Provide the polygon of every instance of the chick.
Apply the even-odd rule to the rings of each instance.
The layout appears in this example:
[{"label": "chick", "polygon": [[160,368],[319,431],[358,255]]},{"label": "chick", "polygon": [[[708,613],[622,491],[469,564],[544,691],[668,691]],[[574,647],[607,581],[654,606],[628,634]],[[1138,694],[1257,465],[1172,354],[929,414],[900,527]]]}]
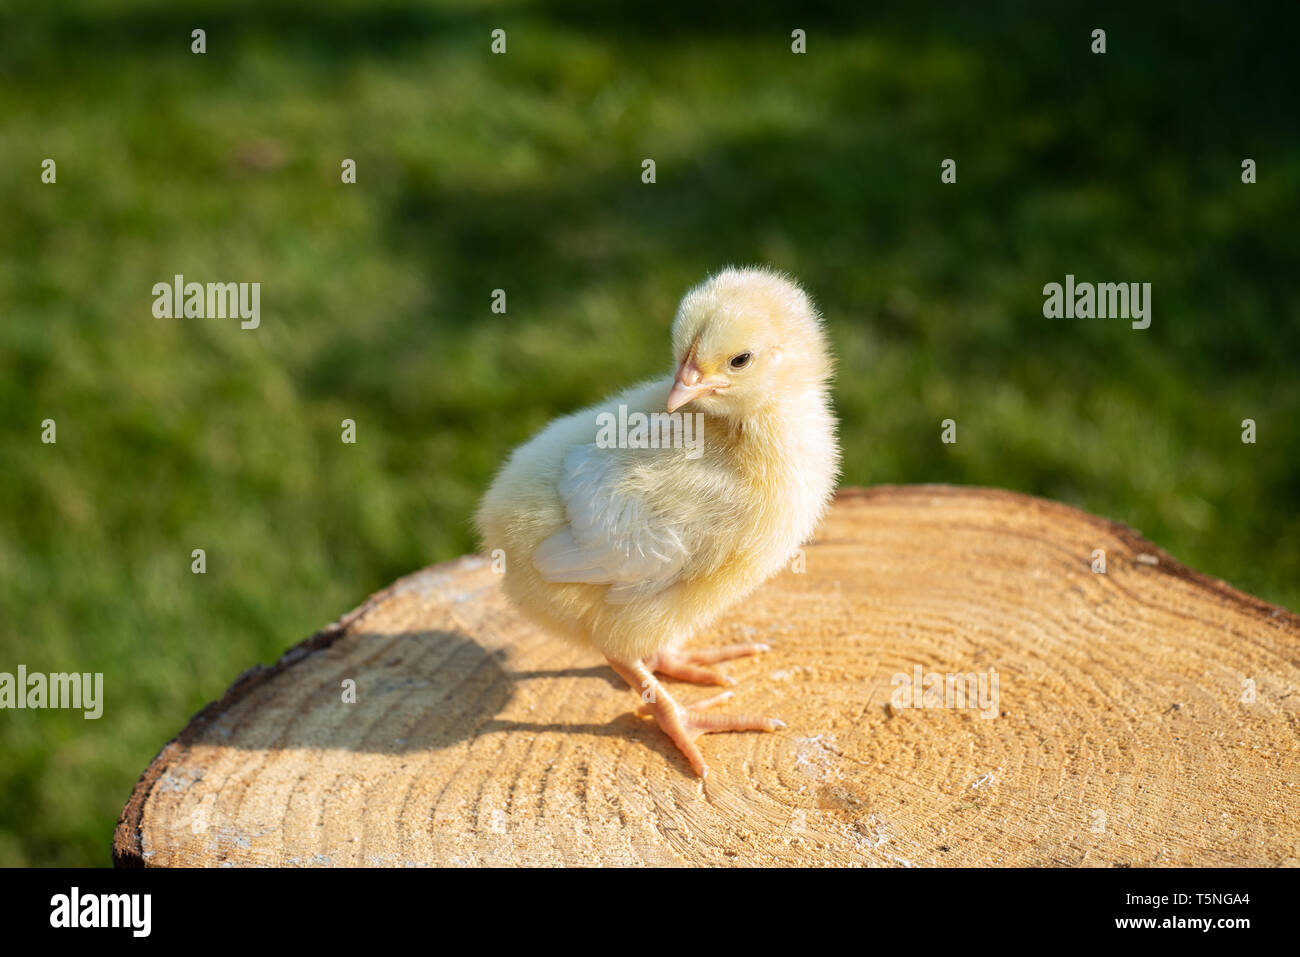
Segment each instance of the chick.
[{"label": "chick", "polygon": [[[708,665],[769,650],[767,644],[753,643],[690,651],[683,643],[783,567],[813,532],[832,496],[839,465],[836,425],[828,394],[832,363],[819,315],[805,293],[785,276],[760,268],[726,269],[686,293],[671,328],[675,372],[637,385],[592,407],[554,421],[510,456],[482,500],[475,519],[485,546],[505,551],[505,592],[526,616],[549,631],[597,649],[644,701],[637,714],[654,717],[700,777],[709,771],[695,740],[703,733],[784,728],[777,719],[705,713],[732,695],[730,691],[684,707],[661,685],[656,673],[702,685],[730,685],[735,681]],[[611,443],[611,421],[636,422],[637,411],[660,427]]]}]

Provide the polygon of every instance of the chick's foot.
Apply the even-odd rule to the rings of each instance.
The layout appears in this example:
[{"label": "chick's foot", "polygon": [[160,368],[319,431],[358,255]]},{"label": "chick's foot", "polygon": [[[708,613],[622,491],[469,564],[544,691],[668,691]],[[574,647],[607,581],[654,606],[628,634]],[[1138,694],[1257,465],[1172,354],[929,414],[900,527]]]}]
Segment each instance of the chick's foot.
[{"label": "chick's foot", "polygon": [[702,734],[732,731],[774,731],[787,726],[780,719],[742,715],[712,715],[704,712],[732,698],[734,692],[726,691],[686,707],[680,706],[657,680],[648,665],[643,660],[626,665],[611,660],[611,664],[633,689],[641,692],[643,703],[637,710],[637,715],[653,717],[685,757],[699,777],[706,777],[710,770],[695,742]]},{"label": "chick's foot", "polygon": [[771,647],[764,643],[741,643],[706,649],[664,649],[646,659],[645,663],[650,670],[679,680],[697,684],[724,686],[736,684],[735,679],[720,671],[700,666],[767,652]]}]

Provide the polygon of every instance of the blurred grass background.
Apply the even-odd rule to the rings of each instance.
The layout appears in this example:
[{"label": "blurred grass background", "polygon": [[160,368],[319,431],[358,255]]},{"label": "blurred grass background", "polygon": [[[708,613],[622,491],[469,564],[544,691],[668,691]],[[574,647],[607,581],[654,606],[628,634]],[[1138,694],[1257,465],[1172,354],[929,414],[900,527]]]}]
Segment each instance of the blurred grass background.
[{"label": "blurred grass background", "polygon": [[[136,777],[165,741],[248,666],[274,657],[400,574],[473,549],[471,510],[500,458],[549,419],[668,366],[667,330],[676,301],[689,286],[726,263],[767,262],[800,278],[828,316],[839,358],[846,484],[946,482],[1000,486],[1054,498],[1127,523],[1190,565],[1287,607],[1300,608],[1300,315],[1296,309],[1298,141],[1293,4],[1243,13],[1219,4],[913,5],[746,4],[742,14],[671,0],[625,8],[599,0],[481,3],[74,0],[0,11],[0,671],[104,671],[106,711],[97,723],[72,712],[0,712],[0,864],[108,864],[111,829]],[[1152,282],[1153,323],[1141,333],[1122,320],[1044,320],[1041,287],[1070,273],[1082,280]],[[262,328],[250,333],[233,320],[153,318],[151,286],[178,273],[196,281],[261,281]],[[957,446],[938,442],[944,417],[959,421]],[[489,54],[489,32],[507,29],[508,54]],[[940,162],[958,160],[958,185],[940,185]],[[1092,28],[1106,28],[1109,53],[1090,54]],[[191,549],[207,549],[207,575],[190,574]],[[1242,158],[1258,161],[1258,185],[1240,183]],[[40,184],[43,158],[57,159],[58,185]],[[357,160],[358,184],[340,184],[342,158]],[[40,444],[43,418],[57,420],[58,445]],[[807,30],[807,55],[790,53],[791,29]],[[207,55],[190,54],[193,28],[207,29]],[[358,444],[340,443],[341,419],[356,419]],[[1258,421],[1258,445],[1240,442],[1245,417]],[[488,309],[496,287],[508,291],[508,315]],[[657,160],[658,183],[641,184],[644,157]]]}]

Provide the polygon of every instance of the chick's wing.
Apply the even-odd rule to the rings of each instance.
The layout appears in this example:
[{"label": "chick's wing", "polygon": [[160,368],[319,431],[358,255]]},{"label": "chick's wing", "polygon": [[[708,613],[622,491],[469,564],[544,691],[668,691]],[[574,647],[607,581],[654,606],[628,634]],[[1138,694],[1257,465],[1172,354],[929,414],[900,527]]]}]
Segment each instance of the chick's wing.
[{"label": "chick's wing", "polygon": [[540,544],[533,556],[534,567],[548,581],[611,585],[605,601],[618,604],[653,595],[675,583],[710,553],[709,530],[729,507],[723,485],[703,465],[685,466],[679,449],[654,452],[602,448],[592,444],[573,447],[565,456],[558,487],[569,523]]}]

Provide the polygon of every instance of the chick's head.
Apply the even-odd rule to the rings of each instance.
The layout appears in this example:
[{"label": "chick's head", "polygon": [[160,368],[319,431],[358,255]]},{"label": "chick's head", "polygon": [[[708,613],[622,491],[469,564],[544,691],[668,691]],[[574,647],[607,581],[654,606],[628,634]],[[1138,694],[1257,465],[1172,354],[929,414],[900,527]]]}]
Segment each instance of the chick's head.
[{"label": "chick's head", "polygon": [[690,403],[693,410],[740,420],[757,415],[801,393],[822,390],[833,368],[819,316],[810,299],[798,285],[779,273],[754,267],[725,269],[689,291],[680,303],[671,335],[677,372],[666,406],[670,413]]}]

